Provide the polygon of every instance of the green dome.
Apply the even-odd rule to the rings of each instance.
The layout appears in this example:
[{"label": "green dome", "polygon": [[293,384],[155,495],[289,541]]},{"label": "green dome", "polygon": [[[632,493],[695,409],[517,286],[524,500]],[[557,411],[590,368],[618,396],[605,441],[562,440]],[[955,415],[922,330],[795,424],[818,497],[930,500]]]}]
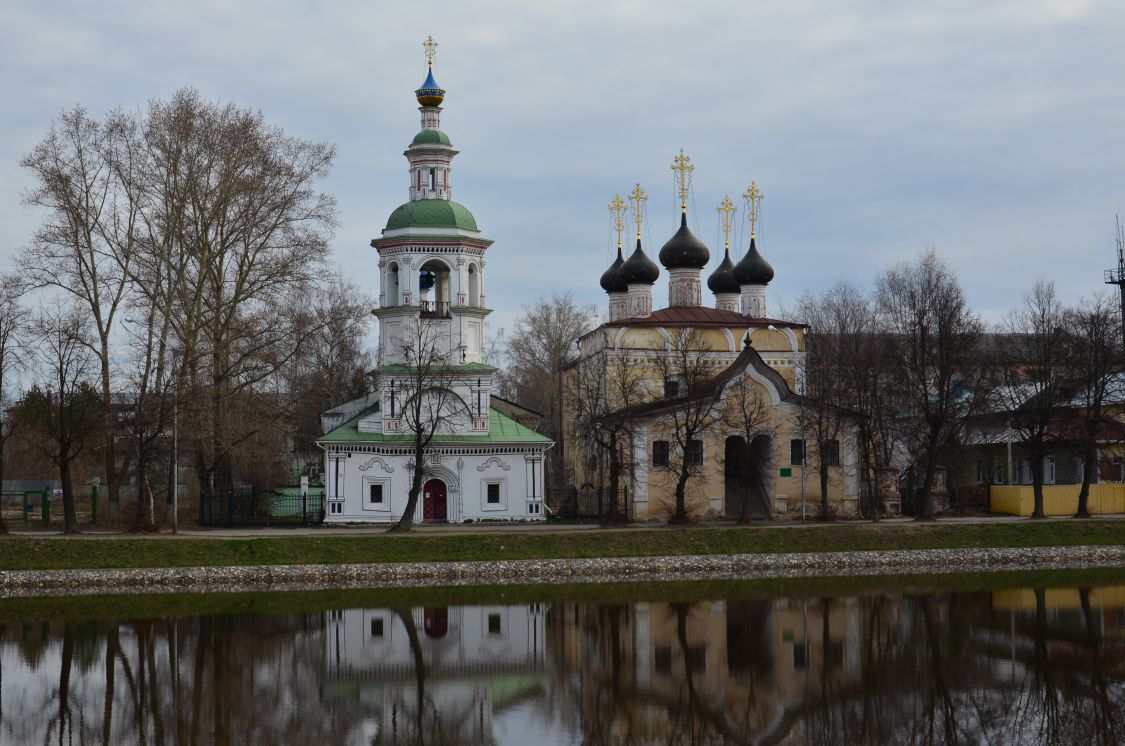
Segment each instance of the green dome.
[{"label": "green dome", "polygon": [[448,136],[444,133],[438,130],[421,130],[414,138],[411,143],[411,147],[419,145],[430,144],[435,144],[451,146],[451,142]]},{"label": "green dome", "polygon": [[473,231],[479,230],[472,214],[463,206],[453,201],[440,199],[427,199],[405,203],[393,211],[388,220],[386,230],[409,228],[455,228]]}]

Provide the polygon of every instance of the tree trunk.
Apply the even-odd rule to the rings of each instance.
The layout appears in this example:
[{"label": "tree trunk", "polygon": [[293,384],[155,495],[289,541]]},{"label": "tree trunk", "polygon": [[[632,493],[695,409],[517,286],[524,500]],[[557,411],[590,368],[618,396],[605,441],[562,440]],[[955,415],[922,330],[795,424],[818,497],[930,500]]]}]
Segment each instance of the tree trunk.
[{"label": "tree trunk", "polygon": [[109,361],[109,350],[108,337],[102,336],[100,353],[102,399],[104,403],[106,427],[104,449],[104,468],[108,497],[109,513],[113,526],[117,528],[120,514],[119,491],[119,483],[116,459],[115,438],[115,428],[116,420],[113,409]]},{"label": "tree trunk", "polygon": [[610,437],[609,460],[609,502],[602,519],[604,525],[616,524],[624,522],[625,516],[618,510],[618,500],[620,489],[621,468],[617,442],[617,435],[613,433]]},{"label": "tree trunk", "polygon": [[690,474],[685,463],[680,470],[676,485],[675,494],[675,509],[670,522],[679,525],[688,523],[688,515],[686,509],[686,485]]},{"label": "tree trunk", "polygon": [[829,478],[828,469],[824,463],[825,443],[818,443],[818,472],[820,492],[821,513],[820,518],[821,522],[830,520],[829,509],[829,501],[828,496]]},{"label": "tree trunk", "polygon": [[69,454],[63,453],[59,458],[60,480],[63,493],[64,521],[64,533],[71,534],[79,533],[79,528],[76,513]]},{"label": "tree trunk", "polygon": [[936,470],[937,455],[936,450],[936,444],[931,443],[931,447],[927,450],[924,474],[924,481],[919,491],[915,507],[915,521],[933,521],[935,513],[932,494],[932,485]]},{"label": "tree trunk", "polygon": [[70,719],[69,689],[74,649],[74,631],[72,623],[68,622],[64,625],[62,648],[60,658],[60,672],[58,692],[59,702],[59,743],[64,743],[64,734],[67,729],[67,724]]},{"label": "tree trunk", "polygon": [[1037,519],[1045,518],[1043,484],[1044,479],[1043,470],[1043,457],[1041,451],[1042,449],[1033,443],[1030,452],[1034,503],[1033,512],[1030,518]]},{"label": "tree trunk", "polygon": [[1078,498],[1078,506],[1075,518],[1089,518],[1090,514],[1088,508],[1088,499],[1094,471],[1097,467],[1097,447],[1087,446],[1083,468],[1083,476]]},{"label": "tree trunk", "polygon": [[133,528],[137,531],[150,531],[155,528],[150,501],[143,493],[147,478],[147,457],[142,448],[138,449],[135,477],[137,512],[135,523]]},{"label": "tree trunk", "polygon": [[418,448],[415,452],[415,461],[412,484],[408,494],[408,500],[404,511],[398,522],[389,530],[393,532],[408,532],[412,529],[419,496],[421,491],[424,471],[424,451]]},{"label": "tree trunk", "polygon": [[102,746],[109,746],[112,729],[114,696],[116,696],[115,685],[115,677],[116,659],[118,647],[118,626],[117,622],[112,622],[106,635],[106,642],[103,715],[102,732]]},{"label": "tree trunk", "polygon": [[2,490],[4,474],[4,452],[6,444],[7,433],[0,433],[0,535],[7,535],[8,531],[3,514],[3,501]]}]

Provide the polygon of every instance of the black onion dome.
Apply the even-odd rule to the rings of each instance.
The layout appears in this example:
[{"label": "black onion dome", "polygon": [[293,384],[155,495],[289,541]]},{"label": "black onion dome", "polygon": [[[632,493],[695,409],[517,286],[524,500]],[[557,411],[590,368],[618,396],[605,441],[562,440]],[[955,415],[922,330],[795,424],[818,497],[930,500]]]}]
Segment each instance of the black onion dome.
[{"label": "black onion dome", "polygon": [[628,285],[633,284],[654,284],[659,277],[660,270],[655,263],[647,257],[642,248],[640,239],[638,238],[635,250],[619,269],[620,278]]},{"label": "black onion dome", "polygon": [[722,262],[709,277],[707,283],[708,287],[712,292],[717,294],[724,293],[734,293],[736,294],[740,292],[740,286],[734,275],[734,266],[729,254],[729,249],[727,249]]},{"label": "black onion dome", "polygon": [[608,293],[616,293],[627,292],[627,283],[622,279],[620,271],[625,262],[624,261],[620,246],[619,245],[616,259],[601,277],[600,282],[601,287]]},{"label": "black onion dome", "polygon": [[734,278],[739,285],[767,285],[774,277],[774,271],[772,267],[757,250],[755,240],[752,236],[749,248],[744,256],[735,266],[733,272]]},{"label": "black onion dome", "polygon": [[662,248],[659,253],[659,259],[662,265],[668,269],[690,268],[701,269],[706,266],[710,256],[708,248],[689,229],[686,222],[686,214],[681,214],[681,227]]}]

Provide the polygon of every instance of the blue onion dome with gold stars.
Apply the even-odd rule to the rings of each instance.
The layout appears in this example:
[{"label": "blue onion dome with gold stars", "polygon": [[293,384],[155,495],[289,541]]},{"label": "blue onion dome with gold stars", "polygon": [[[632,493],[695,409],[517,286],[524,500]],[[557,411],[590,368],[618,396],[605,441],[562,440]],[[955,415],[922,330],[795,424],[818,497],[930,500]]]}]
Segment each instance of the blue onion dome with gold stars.
[{"label": "blue onion dome with gold stars", "polygon": [[708,248],[688,228],[686,220],[686,213],[681,213],[681,225],[679,229],[660,250],[659,257],[661,264],[668,270],[686,268],[701,269],[706,266],[710,256]]},{"label": "blue onion dome with gold stars", "polygon": [[415,91],[417,99],[420,105],[424,106],[433,107],[440,106],[444,100],[445,90],[438,85],[433,75],[432,67],[427,69],[427,76],[421,87]]},{"label": "blue onion dome with gold stars", "polygon": [[659,277],[660,272],[658,267],[643,251],[640,239],[637,239],[636,249],[620,268],[619,275],[626,285],[637,284],[646,284],[651,285],[655,283]]},{"label": "blue onion dome with gold stars", "polygon": [[623,256],[621,249],[619,245],[616,259],[600,278],[600,285],[607,293],[616,293],[627,292],[628,289],[627,284],[621,276],[621,269],[625,262]]},{"label": "blue onion dome with gold stars", "polygon": [[772,267],[759,252],[756,246],[756,239],[752,236],[748,250],[741,260],[734,267],[734,277],[739,285],[767,285],[774,277],[774,271]]},{"label": "blue onion dome with gold stars", "polygon": [[740,293],[740,283],[735,279],[734,272],[734,265],[730,257],[728,248],[724,253],[724,259],[709,277],[707,283],[708,287],[712,292],[717,294],[728,293]]}]

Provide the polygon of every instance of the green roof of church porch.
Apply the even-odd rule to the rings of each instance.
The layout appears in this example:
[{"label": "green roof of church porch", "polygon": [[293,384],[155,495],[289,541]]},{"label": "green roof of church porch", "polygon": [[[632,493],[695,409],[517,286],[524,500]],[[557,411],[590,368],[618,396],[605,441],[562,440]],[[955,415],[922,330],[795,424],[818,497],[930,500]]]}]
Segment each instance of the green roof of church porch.
[{"label": "green roof of church porch", "polygon": [[[551,439],[520,424],[490,407],[489,412],[489,432],[486,436],[481,434],[436,436],[433,441],[434,446],[447,445],[494,444],[498,443],[509,444],[548,445],[552,443]],[[413,436],[408,433],[390,435],[381,433],[366,433],[358,431],[358,423],[362,419],[379,412],[380,406],[376,403],[360,412],[349,420],[317,439],[321,443],[374,443],[405,444],[413,442]]]}]

